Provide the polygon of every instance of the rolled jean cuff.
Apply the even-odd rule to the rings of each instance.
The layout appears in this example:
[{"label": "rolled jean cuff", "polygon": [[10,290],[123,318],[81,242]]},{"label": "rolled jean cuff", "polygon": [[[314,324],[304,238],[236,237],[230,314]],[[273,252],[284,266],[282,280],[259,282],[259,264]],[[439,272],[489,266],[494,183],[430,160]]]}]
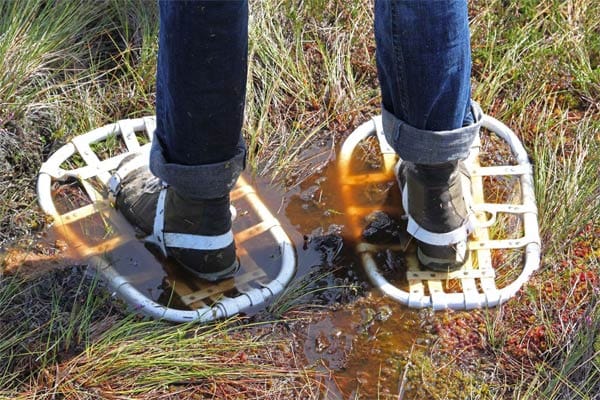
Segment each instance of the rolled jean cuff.
[{"label": "rolled jean cuff", "polygon": [[406,161],[421,164],[437,164],[460,159],[465,159],[468,155],[470,147],[479,131],[483,114],[479,104],[471,101],[471,111],[474,122],[470,125],[449,131],[434,131],[418,129],[406,123],[387,110],[382,106],[382,121],[384,133],[388,142],[400,157]]},{"label": "rolled jean cuff", "polygon": [[181,195],[194,200],[216,199],[227,195],[235,185],[239,176],[245,167],[246,150],[242,140],[237,146],[237,151],[233,158],[219,163],[196,165],[187,165],[168,163],[164,156],[158,140],[154,140],[151,147],[149,164],[151,172]]}]

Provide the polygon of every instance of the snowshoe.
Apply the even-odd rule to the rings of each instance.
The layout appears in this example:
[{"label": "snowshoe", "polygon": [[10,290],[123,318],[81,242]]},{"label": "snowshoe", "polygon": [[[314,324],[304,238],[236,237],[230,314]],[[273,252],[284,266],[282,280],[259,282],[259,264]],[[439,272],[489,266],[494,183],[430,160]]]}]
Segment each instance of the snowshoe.
[{"label": "snowshoe", "polygon": [[284,289],[292,279],[296,268],[295,253],[291,242],[278,221],[271,213],[245,178],[241,175],[230,197],[235,216],[232,225],[240,266],[233,278],[212,282],[203,279],[176,265],[159,252],[154,254],[120,213],[115,210],[110,198],[109,182],[113,173],[125,157],[135,152],[149,150],[155,128],[155,117],[145,117],[118,121],[75,137],[53,154],[41,167],[37,184],[38,197],[42,209],[53,218],[54,228],[80,256],[96,268],[116,294],[124,300],[136,311],[153,318],[179,322],[204,322],[255,310]]},{"label": "snowshoe", "polygon": [[[512,131],[498,120],[486,115],[483,119],[481,132],[472,145],[469,156],[464,162],[469,177],[462,180],[462,192],[471,195],[464,197],[472,214],[472,231],[468,237],[466,262],[458,269],[451,271],[436,271],[424,268],[418,261],[415,240],[381,243],[364,240],[365,219],[375,211],[381,210],[395,216],[398,221],[406,220],[409,216],[399,214],[402,202],[394,171],[399,158],[384,137],[380,115],[360,126],[344,141],[339,158],[340,189],[346,204],[345,212],[351,219],[351,234],[357,241],[356,249],[368,277],[375,287],[398,302],[414,308],[453,309],[457,310],[496,306],[513,297],[540,265],[540,243],[532,168],[523,145]],[[390,188],[387,202],[358,202],[368,185],[386,185]]]}]

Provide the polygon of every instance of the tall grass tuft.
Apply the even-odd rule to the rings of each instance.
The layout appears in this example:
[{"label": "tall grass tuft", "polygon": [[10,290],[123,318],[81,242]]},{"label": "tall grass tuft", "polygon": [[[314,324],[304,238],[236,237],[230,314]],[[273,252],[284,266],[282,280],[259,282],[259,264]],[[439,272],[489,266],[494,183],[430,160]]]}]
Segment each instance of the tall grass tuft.
[{"label": "tall grass tuft", "polygon": [[246,136],[248,141],[250,165],[262,173],[268,172],[275,177],[284,178],[290,182],[298,182],[311,174],[315,166],[310,162],[304,162],[302,152],[329,137],[340,141],[340,134],[348,133],[360,122],[375,112],[378,107],[375,66],[372,57],[374,42],[372,35],[372,8],[367,2],[330,2],[310,1],[299,5],[292,2],[265,1],[251,3],[249,80],[247,97]]},{"label": "tall grass tuft", "polygon": [[0,177],[4,192],[0,202],[0,244],[39,228],[46,223],[35,206],[34,178],[41,162],[66,139],[128,115],[151,114],[153,107],[157,22],[156,4],[142,1],[120,1],[79,3],[68,1],[44,1],[27,0],[0,2],[0,164],[5,171]]},{"label": "tall grass tuft", "polygon": [[216,322],[202,327],[192,324],[176,326],[152,321],[138,321],[126,319],[119,322],[95,342],[87,346],[86,350],[73,358],[43,371],[34,385],[21,394],[25,397],[30,396],[38,398],[74,397],[127,398],[161,398],[168,395],[182,398],[189,396],[210,396],[218,398],[282,398],[286,396],[299,396],[313,399],[315,387],[313,379],[303,368],[296,368],[291,340],[271,339],[268,334],[256,335],[248,326],[241,330],[237,319]]},{"label": "tall grass tuft", "polygon": [[598,179],[600,160],[600,143],[597,136],[598,125],[593,114],[583,115],[577,126],[573,126],[568,120],[569,111],[565,110],[552,117],[542,114],[543,120],[537,121],[540,125],[544,124],[552,135],[540,135],[535,139],[533,154],[535,165],[536,196],[538,203],[541,234],[545,248],[545,256],[549,259],[561,259],[576,235],[590,223],[597,224],[600,219],[600,183]]},{"label": "tall grass tuft", "polygon": [[94,276],[87,275],[85,269],[78,267],[72,267],[58,270],[27,279],[16,276],[7,276],[0,278],[0,369],[0,387],[6,390],[19,388],[36,380],[39,372],[49,366],[81,351],[101,332],[109,328],[116,319],[122,317],[120,310],[114,306],[114,301],[107,292],[103,290]]}]

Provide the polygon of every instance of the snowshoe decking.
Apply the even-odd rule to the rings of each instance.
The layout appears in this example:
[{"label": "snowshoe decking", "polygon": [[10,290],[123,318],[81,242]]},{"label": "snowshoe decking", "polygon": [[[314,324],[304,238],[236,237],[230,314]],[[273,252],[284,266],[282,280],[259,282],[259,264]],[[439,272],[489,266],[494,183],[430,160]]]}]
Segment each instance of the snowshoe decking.
[{"label": "snowshoe decking", "polygon": [[[37,184],[38,197],[42,209],[53,218],[55,226],[74,249],[100,272],[114,292],[137,311],[154,318],[178,322],[204,322],[245,312],[262,304],[282,291],[291,280],[295,272],[296,263],[294,250],[290,240],[277,220],[262,202],[250,184],[241,176],[230,196],[237,215],[233,222],[233,230],[241,266],[235,277],[215,284],[195,278],[164,260],[158,261],[135,235],[123,216],[112,207],[107,186],[112,173],[123,159],[132,152],[148,150],[155,128],[155,117],[146,117],[118,121],[76,137],[55,152],[41,167]],[[168,290],[158,299],[149,294],[148,281],[150,275],[155,275]],[[125,268],[114,260],[119,257],[130,260]],[[56,201],[59,193],[67,197],[67,201]],[[79,191],[68,189],[74,183],[79,187]]]},{"label": "snowshoe decking", "polygon": [[[540,243],[532,171],[525,149],[515,134],[498,120],[486,115],[482,121],[482,130],[490,133],[485,139],[489,142],[504,143],[510,150],[512,161],[510,166],[503,159],[500,165],[483,166],[480,161],[482,141],[479,136],[473,144],[466,162],[471,178],[463,180],[463,192],[471,194],[470,207],[476,218],[476,226],[468,241],[469,259],[459,270],[447,273],[430,271],[421,268],[417,259],[415,246],[374,244],[363,241],[356,245],[366,273],[372,283],[384,293],[399,302],[414,308],[453,309],[457,310],[496,306],[512,298],[540,265]],[[348,200],[359,198],[358,191],[363,190],[365,182],[374,183],[388,182],[395,179],[394,170],[398,157],[386,141],[379,116],[361,125],[347,138],[342,147],[339,159],[341,192],[348,205],[345,211],[351,218],[354,238],[360,238],[365,216],[382,204],[360,205]],[[354,156],[356,149],[367,141],[377,139],[382,163],[378,171],[367,171]],[[381,254],[390,251],[404,253],[406,268],[402,276],[385,276],[381,269]],[[512,179],[514,185],[506,188],[514,195],[496,202],[491,201],[497,194],[490,193],[487,187],[502,179]],[[402,207],[398,201],[396,208]],[[513,262],[506,261],[510,256]]]}]

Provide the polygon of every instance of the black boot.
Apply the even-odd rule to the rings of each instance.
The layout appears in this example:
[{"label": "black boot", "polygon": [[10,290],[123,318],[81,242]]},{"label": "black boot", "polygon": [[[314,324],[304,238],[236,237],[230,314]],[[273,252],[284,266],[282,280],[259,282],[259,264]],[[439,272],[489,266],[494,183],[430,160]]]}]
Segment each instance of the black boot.
[{"label": "black boot", "polygon": [[467,173],[458,161],[447,162],[447,163],[432,165],[415,164],[403,161],[399,175],[402,179],[407,192],[403,196],[405,203],[405,211],[409,216],[409,232],[417,239],[418,257],[422,265],[429,269],[437,271],[451,271],[460,268],[468,258],[467,243],[467,237],[470,232],[469,215],[462,188],[461,175]]},{"label": "black boot", "polygon": [[[116,206],[130,223],[147,235],[149,241],[159,245],[167,255],[172,257],[181,265],[200,278],[212,281],[228,278],[234,275],[239,266],[235,251],[235,246],[231,229],[230,199],[228,195],[220,198],[201,200],[190,199],[170,188],[165,188],[157,177],[151,174],[147,166],[141,166],[118,178],[119,183],[116,192]],[[162,190],[166,190],[164,203],[163,232],[154,232],[155,217],[159,195]],[[134,160],[125,159],[121,167]],[[115,175],[119,177],[119,171],[128,170],[120,167]]]}]

